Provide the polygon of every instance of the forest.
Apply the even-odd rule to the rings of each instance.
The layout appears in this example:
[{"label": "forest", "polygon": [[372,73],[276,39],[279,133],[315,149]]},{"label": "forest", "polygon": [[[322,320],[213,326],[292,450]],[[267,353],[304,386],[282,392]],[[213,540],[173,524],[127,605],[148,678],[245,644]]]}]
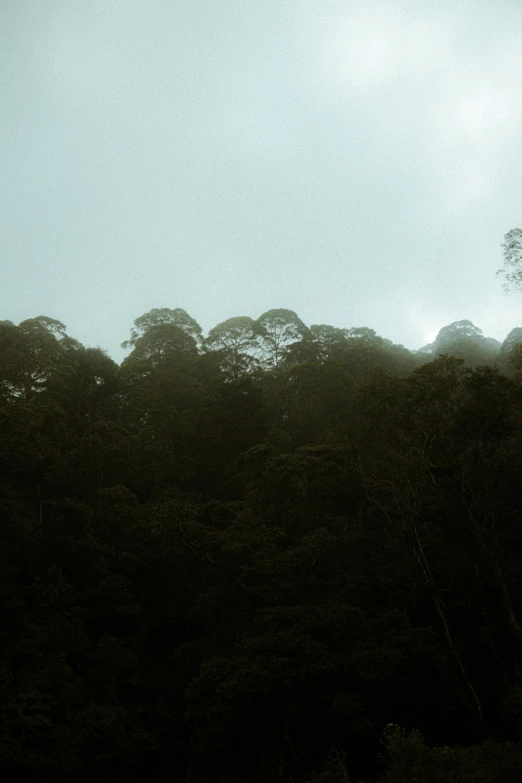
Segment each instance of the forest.
[{"label": "forest", "polygon": [[130,352],[119,366],[100,348],[84,347],[53,317],[0,322],[0,770],[4,780],[47,781],[151,780],[190,783],[516,783],[522,780],[522,328],[514,329],[501,345],[466,319],[443,327],[433,343],[413,352],[363,327],[306,326],[293,310],[273,309],[256,318],[235,316],[204,332],[184,309],[156,308],[137,318],[124,345]]}]

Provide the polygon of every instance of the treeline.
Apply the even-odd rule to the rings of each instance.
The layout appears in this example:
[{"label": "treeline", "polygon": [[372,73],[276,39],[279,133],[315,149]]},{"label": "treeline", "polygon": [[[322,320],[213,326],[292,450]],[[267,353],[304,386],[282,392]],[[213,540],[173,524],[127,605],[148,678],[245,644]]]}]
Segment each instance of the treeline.
[{"label": "treeline", "polygon": [[58,321],[43,316],[20,323],[0,322],[0,769],[6,780],[51,781],[123,779],[215,783],[380,781],[384,783],[503,782],[522,780],[522,557],[520,477],[522,473],[522,330],[513,330],[502,346],[465,320],[443,328],[433,345],[413,353],[363,328],[307,327],[292,310],[270,310],[258,319],[235,317],[204,333],[184,310],[156,309],[136,319],[121,367],[98,348],[84,348]]}]

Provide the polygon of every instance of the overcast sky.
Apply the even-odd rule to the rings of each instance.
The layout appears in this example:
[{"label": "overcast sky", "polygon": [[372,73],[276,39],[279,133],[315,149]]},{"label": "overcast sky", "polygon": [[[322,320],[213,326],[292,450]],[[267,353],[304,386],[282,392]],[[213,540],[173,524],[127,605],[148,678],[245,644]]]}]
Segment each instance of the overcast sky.
[{"label": "overcast sky", "polygon": [[19,321],[42,314],[61,320],[82,344],[102,346],[119,362],[134,319],[154,307],[182,307],[207,330],[231,316],[258,316],[269,308],[293,308],[306,323],[372,327],[383,336],[414,349],[433,339],[440,326],[466,318],[500,341],[514,326],[522,326],[522,295],[507,297],[494,273],[502,264],[501,240],[509,229],[522,225],[522,1],[416,2],[347,0],[0,0],[0,227],[0,319]]}]

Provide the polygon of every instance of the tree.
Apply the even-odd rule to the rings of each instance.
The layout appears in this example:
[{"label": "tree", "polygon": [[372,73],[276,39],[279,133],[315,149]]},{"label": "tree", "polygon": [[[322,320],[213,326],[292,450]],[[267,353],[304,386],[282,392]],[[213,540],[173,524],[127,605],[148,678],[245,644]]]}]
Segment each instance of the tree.
[{"label": "tree", "polygon": [[299,443],[325,442],[328,438],[328,434],[342,430],[347,420],[347,415],[353,392],[353,380],[336,361],[325,361],[319,362],[306,362],[292,367],[285,375],[283,383],[275,400],[279,409],[280,427],[289,431]]},{"label": "tree", "polygon": [[493,338],[485,338],[481,330],[470,321],[465,319],[449,324],[441,329],[433,343],[421,349],[423,353],[439,355],[447,354],[462,359],[470,368],[493,363],[500,349],[500,343]]},{"label": "tree", "polygon": [[294,311],[283,309],[272,309],[261,315],[255,323],[256,332],[259,336],[262,350],[264,363],[267,368],[278,369],[283,365],[287,349],[293,344],[307,336],[308,329]]},{"label": "tree", "polygon": [[297,363],[329,360],[338,361],[343,355],[346,349],[347,343],[347,338],[351,330],[340,328],[325,324],[313,324],[305,335],[303,339],[297,343],[293,344],[288,351],[289,357]]},{"label": "tree", "polygon": [[123,420],[134,434],[130,442],[135,458],[128,460],[134,467],[131,489],[141,497],[151,497],[165,483],[172,488],[178,481],[186,481],[192,472],[187,463],[188,456],[197,450],[194,427],[195,422],[201,414],[206,387],[197,376],[199,357],[195,338],[174,323],[164,322],[151,326],[136,340],[133,351],[122,363],[119,374],[122,385],[122,402]]},{"label": "tree", "polygon": [[154,366],[170,357],[175,357],[178,363],[182,357],[187,360],[197,358],[197,344],[195,338],[181,327],[173,323],[164,322],[150,327],[139,337],[134,341],[132,353],[124,360],[123,365],[134,364],[138,361],[145,360]]},{"label": "tree", "polygon": [[345,347],[348,334],[350,330],[345,329],[323,324],[317,325],[315,324],[310,327],[310,332],[313,338],[319,347],[319,359],[326,359],[337,360]]},{"label": "tree", "polygon": [[435,341],[435,347],[437,352],[441,352],[447,343],[457,338],[473,340],[479,340],[482,336],[482,330],[474,325],[471,321],[464,319],[465,320],[456,321],[440,329]]},{"label": "tree", "polygon": [[66,328],[64,324],[57,320],[46,316],[39,316],[32,319],[28,319],[20,323],[19,327],[27,334],[31,333],[41,335],[47,332],[50,334],[57,335],[61,338],[66,338]]},{"label": "tree", "polygon": [[522,290],[522,230],[518,228],[513,228],[506,234],[502,245],[504,258],[504,266],[497,271],[497,276],[504,276],[505,280],[503,287],[506,293],[519,292]]},{"label": "tree", "polygon": [[309,783],[350,783],[350,779],[347,772],[345,763],[347,754],[341,751],[332,746],[329,750],[325,760],[322,772],[318,774],[314,771],[308,779]]},{"label": "tree", "polygon": [[509,374],[515,370],[519,369],[519,360],[520,348],[522,345],[522,327],[515,327],[507,336],[502,344],[497,357],[497,364],[504,373]]},{"label": "tree", "polygon": [[212,328],[204,342],[204,347],[211,351],[221,351],[221,358],[220,365],[224,373],[236,381],[254,367],[257,361],[254,353],[259,346],[253,319],[246,316],[232,317]]},{"label": "tree", "polygon": [[134,320],[134,327],[131,331],[131,338],[122,344],[122,348],[134,347],[140,338],[148,331],[152,328],[165,325],[172,325],[181,329],[198,343],[201,342],[201,336],[202,330],[198,323],[189,315],[183,309],[179,308],[172,310],[168,308],[155,308]]},{"label": "tree", "polygon": [[[18,327],[8,322],[0,323],[0,393],[6,400],[19,400],[33,401],[37,395],[49,388],[51,384],[60,383],[72,370],[61,343],[67,339],[65,335],[65,326],[60,322],[45,316],[40,317],[23,321]],[[59,334],[62,340],[56,339]]]},{"label": "tree", "polygon": [[345,330],[347,337],[363,341],[363,342],[380,347],[384,342],[382,338],[376,334],[375,330],[367,327],[352,327],[352,328]]},{"label": "tree", "polygon": [[388,724],[384,733],[383,744],[386,752],[388,771],[379,779],[381,783],[455,783],[459,781],[463,783],[493,783],[497,781],[505,783],[514,783],[519,780],[522,770],[522,759],[519,748],[507,743],[495,742],[491,740],[469,747],[431,747],[427,746],[421,733],[415,730],[408,733],[398,725]]},{"label": "tree", "polygon": [[471,680],[450,622],[432,558],[436,547],[435,530],[431,521],[434,483],[433,468],[437,465],[448,432],[454,424],[456,415],[461,403],[464,374],[462,362],[452,357],[444,356],[417,370],[401,386],[395,386],[393,398],[384,386],[369,389],[365,400],[369,427],[366,439],[375,438],[365,461],[361,461],[361,478],[369,503],[373,504],[414,557],[436,611],[450,650],[471,698],[471,704],[481,722],[483,717],[481,700]]}]

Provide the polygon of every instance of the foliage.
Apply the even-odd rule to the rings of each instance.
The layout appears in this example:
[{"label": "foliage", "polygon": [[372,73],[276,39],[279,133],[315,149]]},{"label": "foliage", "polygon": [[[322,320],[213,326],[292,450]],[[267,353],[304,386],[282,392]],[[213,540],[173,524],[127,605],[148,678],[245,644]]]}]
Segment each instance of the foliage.
[{"label": "foliage", "polygon": [[134,327],[131,331],[131,338],[123,343],[122,347],[126,348],[136,346],[138,340],[146,334],[152,328],[164,326],[174,326],[180,329],[197,342],[201,339],[202,330],[198,323],[181,308],[177,308],[173,310],[168,308],[155,308],[134,320]]},{"label": "foliage", "polygon": [[499,352],[501,345],[496,339],[484,337],[481,330],[468,320],[461,320],[443,327],[439,332],[433,344],[424,347],[421,353],[435,355],[443,355],[447,354],[463,360],[467,367],[475,367],[493,363]]},{"label": "foliage", "polygon": [[206,349],[220,352],[220,368],[226,376],[235,381],[252,371],[257,364],[256,351],[259,346],[254,322],[250,317],[243,316],[228,319],[210,330],[204,344]]},{"label": "foliage", "polygon": [[502,246],[504,257],[504,265],[502,269],[498,270],[497,275],[504,277],[504,290],[508,293],[522,291],[522,230],[518,228],[514,228],[506,233]]},{"label": "foliage", "polygon": [[384,736],[384,744],[390,770],[380,778],[381,783],[481,783],[517,783],[522,773],[522,753],[508,743],[504,744],[491,741],[465,748],[461,747],[427,747],[421,734],[416,729],[409,733],[395,725],[389,723]]},{"label": "foliage", "polygon": [[[270,310],[255,321],[243,315],[217,324],[207,335],[183,309],[151,309],[134,322],[127,357],[119,367],[100,349],[81,346],[58,321],[44,316],[0,328],[0,769],[6,780],[174,779],[203,783],[341,783],[382,778],[383,783],[520,780],[522,730],[522,552],[520,490],[522,467],[522,403],[519,329],[511,332],[500,351],[468,320],[441,329],[434,349],[416,355],[363,327],[306,326],[292,310]],[[387,767],[378,753],[383,730]]]},{"label": "foliage", "polygon": [[295,343],[307,335],[308,329],[295,312],[285,309],[272,309],[261,315],[255,323],[255,331],[259,338],[263,363],[266,368],[277,369],[282,367],[285,361],[287,350]]}]

